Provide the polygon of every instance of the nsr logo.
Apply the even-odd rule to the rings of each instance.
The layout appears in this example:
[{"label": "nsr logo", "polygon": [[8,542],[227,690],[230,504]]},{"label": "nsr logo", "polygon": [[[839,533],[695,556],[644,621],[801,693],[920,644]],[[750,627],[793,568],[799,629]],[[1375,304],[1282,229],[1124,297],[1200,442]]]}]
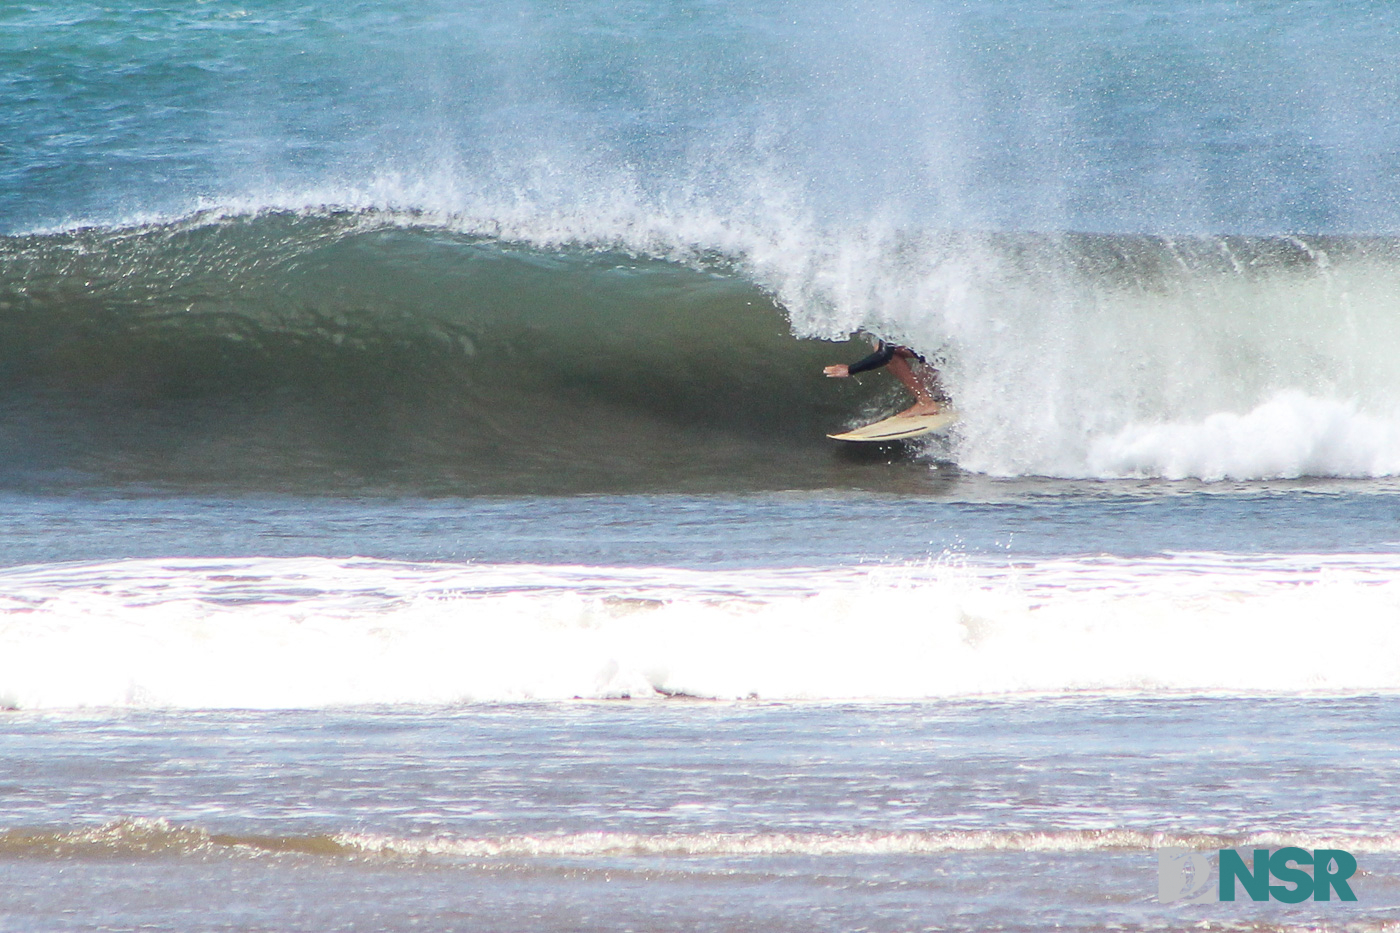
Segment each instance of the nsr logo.
[{"label": "nsr logo", "polygon": [[[1357,871],[1357,861],[1349,852],[1336,849],[1319,849],[1311,853],[1299,847],[1286,847],[1275,850],[1253,849],[1252,866],[1247,866],[1239,852],[1233,849],[1218,850],[1218,879],[1215,883],[1208,853],[1171,849],[1159,850],[1159,902],[1203,903],[1236,900],[1236,881],[1254,901],[1276,900],[1286,903],[1298,903],[1310,898],[1316,901],[1331,901],[1333,890],[1341,901],[1353,901],[1357,899],[1347,881]],[[1311,866],[1311,873],[1302,866]],[[1271,884],[1271,879],[1281,883]]]}]

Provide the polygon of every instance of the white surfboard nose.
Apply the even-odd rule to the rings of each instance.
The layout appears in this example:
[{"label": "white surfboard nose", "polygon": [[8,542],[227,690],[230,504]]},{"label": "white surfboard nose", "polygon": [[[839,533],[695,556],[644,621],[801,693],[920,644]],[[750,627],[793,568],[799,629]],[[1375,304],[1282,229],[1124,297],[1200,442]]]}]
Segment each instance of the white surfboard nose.
[{"label": "white surfboard nose", "polygon": [[959,421],[959,415],[949,407],[935,414],[927,415],[895,415],[847,432],[826,435],[832,439],[854,442],[882,442],[913,438],[943,430]]}]

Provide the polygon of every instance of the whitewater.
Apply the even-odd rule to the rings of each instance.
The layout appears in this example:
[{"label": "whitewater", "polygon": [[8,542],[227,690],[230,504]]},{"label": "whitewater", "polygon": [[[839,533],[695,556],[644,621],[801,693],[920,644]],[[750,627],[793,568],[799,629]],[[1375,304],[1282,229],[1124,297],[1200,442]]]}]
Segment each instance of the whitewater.
[{"label": "whitewater", "polygon": [[[1400,690],[1397,568],[1392,558],[1297,555],[1275,559],[1179,555],[1154,561],[1091,560],[1048,562],[1014,568],[952,567],[726,572],[557,566],[413,564],[316,559],[143,561],[8,570],[0,576],[6,596],[0,599],[0,704],[12,709],[128,708],[245,709],[589,699],[898,700],[1069,692],[1359,694]],[[1338,616],[1322,631],[1318,619]]]},{"label": "whitewater", "polygon": [[[685,930],[1389,930],[1400,924],[1400,311],[1400,15],[1387,3],[773,2],[181,0],[163,5],[21,0],[0,6],[0,930]],[[1357,902],[1162,902],[1158,853],[1288,847],[1351,851]],[[886,372],[828,380],[822,367],[863,357],[876,337],[923,353],[961,414],[952,432],[905,446],[838,445],[826,437],[909,404]]]}]

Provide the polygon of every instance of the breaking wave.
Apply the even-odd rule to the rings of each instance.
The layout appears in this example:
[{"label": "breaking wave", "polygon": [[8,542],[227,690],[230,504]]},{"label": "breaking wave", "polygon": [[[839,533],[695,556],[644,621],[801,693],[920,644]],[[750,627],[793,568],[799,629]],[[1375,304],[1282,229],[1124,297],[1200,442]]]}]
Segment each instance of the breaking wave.
[{"label": "breaking wave", "polygon": [[[1400,245],[1379,239],[849,233],[820,248],[797,234],[784,246],[756,230],[600,219],[544,222],[371,209],[311,209],[199,214],[182,220],[11,236],[0,244],[0,481],[325,489],[402,486],[474,493],[716,490],[859,486],[891,488],[928,469],[907,459],[921,453],[971,471],[1008,476],[1227,478],[1400,475]],[[822,436],[902,404],[900,390],[880,373],[852,382],[822,379],[821,365],[862,355],[858,329],[908,343],[933,357],[964,417],[958,432],[927,450],[887,451],[863,460]]]}]

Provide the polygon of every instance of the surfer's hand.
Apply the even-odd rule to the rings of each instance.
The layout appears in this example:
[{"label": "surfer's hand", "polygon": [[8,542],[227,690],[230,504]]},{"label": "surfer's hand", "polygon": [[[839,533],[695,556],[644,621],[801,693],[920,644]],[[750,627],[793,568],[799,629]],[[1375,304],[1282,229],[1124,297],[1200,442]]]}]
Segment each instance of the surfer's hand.
[{"label": "surfer's hand", "polygon": [[838,378],[842,378],[850,376],[848,364],[833,364],[824,368],[824,373],[827,377]]}]

